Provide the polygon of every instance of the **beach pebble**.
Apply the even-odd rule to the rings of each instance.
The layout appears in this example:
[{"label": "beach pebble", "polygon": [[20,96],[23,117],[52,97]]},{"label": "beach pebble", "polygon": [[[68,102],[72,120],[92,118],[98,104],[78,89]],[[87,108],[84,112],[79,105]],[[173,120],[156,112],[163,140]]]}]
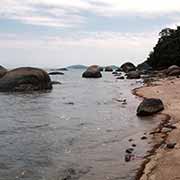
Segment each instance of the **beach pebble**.
[{"label": "beach pebble", "polygon": [[174,129],[178,128],[173,124],[169,123],[168,123],[169,124],[165,124],[164,127]]},{"label": "beach pebble", "polygon": [[131,138],[127,141],[132,142],[134,140]]},{"label": "beach pebble", "polygon": [[167,133],[172,131],[172,129],[170,128],[163,127],[165,128],[162,128],[161,132],[163,133]]},{"label": "beach pebble", "polygon": [[176,145],[176,143],[168,143],[166,147],[170,149],[173,149]]}]

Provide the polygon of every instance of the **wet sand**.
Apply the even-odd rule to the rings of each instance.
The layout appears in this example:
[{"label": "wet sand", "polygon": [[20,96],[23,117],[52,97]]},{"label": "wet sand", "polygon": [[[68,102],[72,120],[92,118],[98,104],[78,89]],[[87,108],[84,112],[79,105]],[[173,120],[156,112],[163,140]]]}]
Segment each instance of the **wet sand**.
[{"label": "wet sand", "polygon": [[[136,178],[142,180],[175,180],[180,179],[180,173],[179,169],[180,165],[180,90],[179,92],[180,86],[180,80],[177,78],[169,78],[154,82],[151,86],[144,86],[135,90],[135,94],[141,97],[154,98],[160,98],[163,102],[165,106],[165,110],[160,113],[162,114],[166,114],[167,116],[166,122],[167,121],[177,127],[170,132],[158,132],[159,126],[154,132],[154,139],[157,145],[153,150],[150,156],[146,160],[141,169],[140,172],[141,177]],[[177,143],[175,148],[171,149],[167,148],[167,143]],[[161,126],[164,122],[161,122]],[[170,118],[168,119],[168,114]]]}]

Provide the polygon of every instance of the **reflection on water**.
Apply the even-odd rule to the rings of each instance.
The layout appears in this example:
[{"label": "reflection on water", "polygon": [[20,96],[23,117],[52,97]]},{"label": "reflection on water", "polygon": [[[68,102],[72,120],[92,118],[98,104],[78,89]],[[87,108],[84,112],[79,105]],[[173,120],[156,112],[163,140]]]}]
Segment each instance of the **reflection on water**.
[{"label": "reflection on water", "polygon": [[[102,79],[82,79],[80,71],[69,71],[63,76],[54,76],[53,80],[59,80],[64,84],[55,86],[52,92],[44,93],[22,94],[0,94],[0,153],[0,180],[13,180],[17,179],[26,180],[74,180],[78,179],[83,180],[103,180],[107,179],[114,180],[124,179],[128,180],[133,178],[138,166],[141,161],[137,160],[127,163],[124,161],[125,149],[131,146],[131,142],[127,140],[133,138],[136,144],[135,153],[142,157],[147,149],[147,143],[139,139],[147,129],[152,128],[152,121],[142,121],[135,116],[135,112],[138,100],[131,95],[131,90],[137,86],[134,80],[130,81],[122,80],[116,81],[111,73],[104,73]],[[127,105],[115,100],[125,98],[127,101]]]}]

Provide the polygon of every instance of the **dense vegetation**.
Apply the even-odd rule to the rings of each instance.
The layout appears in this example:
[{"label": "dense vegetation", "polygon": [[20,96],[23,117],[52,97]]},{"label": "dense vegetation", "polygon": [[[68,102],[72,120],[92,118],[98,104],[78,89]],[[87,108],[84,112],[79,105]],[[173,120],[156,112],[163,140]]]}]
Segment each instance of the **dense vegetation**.
[{"label": "dense vegetation", "polygon": [[177,29],[173,29],[167,28],[164,29],[159,33],[160,37],[155,47],[154,47],[152,52],[150,53],[148,58],[146,62],[148,64],[154,69],[161,69],[166,68],[172,65],[176,65],[180,66],[180,26],[178,26]]}]

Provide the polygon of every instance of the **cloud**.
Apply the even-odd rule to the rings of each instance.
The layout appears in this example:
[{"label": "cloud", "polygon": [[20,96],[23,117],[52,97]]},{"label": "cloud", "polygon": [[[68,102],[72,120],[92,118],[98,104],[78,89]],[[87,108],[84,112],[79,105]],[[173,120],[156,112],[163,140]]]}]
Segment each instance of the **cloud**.
[{"label": "cloud", "polygon": [[[176,0],[167,1],[161,0],[153,0],[149,1],[141,0],[101,0],[95,1],[97,0],[28,0],[24,1],[16,0],[1,0],[0,13],[0,19],[4,18],[16,20],[26,24],[30,24],[42,26],[62,27],[63,28],[81,27],[88,24],[88,16],[82,14],[85,12],[93,14],[97,16],[106,17],[131,16],[137,16],[145,18],[155,18],[159,16],[170,15],[170,17],[172,13],[178,13],[180,9],[180,1]],[[180,19],[180,16],[177,17]]]}]

